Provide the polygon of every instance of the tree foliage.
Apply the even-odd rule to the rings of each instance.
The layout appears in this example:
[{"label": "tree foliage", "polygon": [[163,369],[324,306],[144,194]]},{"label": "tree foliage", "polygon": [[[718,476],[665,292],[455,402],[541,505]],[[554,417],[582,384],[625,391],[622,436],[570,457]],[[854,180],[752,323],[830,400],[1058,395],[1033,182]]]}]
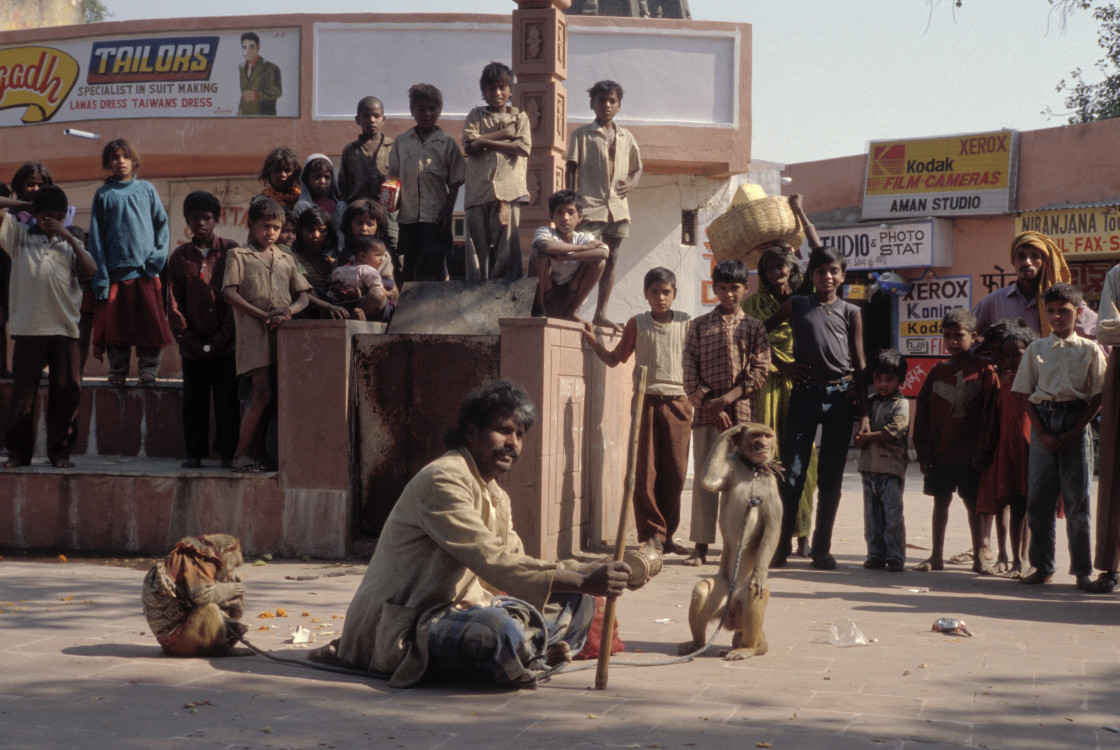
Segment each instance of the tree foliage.
[{"label": "tree foliage", "polygon": [[82,4],[84,15],[84,23],[94,23],[107,20],[113,14],[108,9],[103,0],[84,0]]},{"label": "tree foliage", "polygon": [[1107,3],[1096,8],[1093,12],[1094,17],[1099,23],[1098,44],[1105,52],[1105,56],[1093,65],[1105,78],[1093,84],[1087,81],[1081,67],[1072,71],[1068,80],[1064,79],[1058,84],[1056,90],[1065,95],[1064,103],[1070,116],[1069,122],[1073,124],[1120,117],[1120,7],[1113,3]]}]

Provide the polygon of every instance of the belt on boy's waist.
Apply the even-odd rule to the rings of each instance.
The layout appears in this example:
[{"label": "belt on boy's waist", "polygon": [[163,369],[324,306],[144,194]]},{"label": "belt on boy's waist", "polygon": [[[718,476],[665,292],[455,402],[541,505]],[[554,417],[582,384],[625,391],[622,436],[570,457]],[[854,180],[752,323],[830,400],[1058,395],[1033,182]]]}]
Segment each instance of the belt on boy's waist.
[{"label": "belt on boy's waist", "polygon": [[1088,402],[1081,399],[1072,399],[1068,400],[1044,400],[1037,404],[1051,409],[1068,408],[1077,405],[1087,405]]}]

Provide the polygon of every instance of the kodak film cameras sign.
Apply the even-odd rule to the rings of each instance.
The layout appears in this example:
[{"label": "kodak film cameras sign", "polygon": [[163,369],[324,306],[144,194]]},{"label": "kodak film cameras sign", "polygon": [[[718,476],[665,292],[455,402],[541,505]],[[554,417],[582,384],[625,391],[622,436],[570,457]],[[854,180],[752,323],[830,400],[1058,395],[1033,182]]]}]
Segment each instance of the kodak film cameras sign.
[{"label": "kodak film cameras sign", "polygon": [[877,141],[870,144],[862,215],[864,219],[885,219],[994,214],[1008,213],[1013,210],[1018,151],[1018,131],[1006,130],[979,134],[897,141]]}]

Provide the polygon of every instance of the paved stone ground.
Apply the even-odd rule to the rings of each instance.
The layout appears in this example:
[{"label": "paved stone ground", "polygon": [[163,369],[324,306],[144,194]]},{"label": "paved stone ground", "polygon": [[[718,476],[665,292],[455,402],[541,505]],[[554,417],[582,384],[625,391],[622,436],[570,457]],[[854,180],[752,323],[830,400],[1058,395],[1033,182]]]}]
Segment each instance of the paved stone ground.
[{"label": "paved stone ground", "polygon": [[[533,748],[959,748],[1120,748],[1120,694],[1120,597],[1094,597],[1077,592],[1065,574],[1047,586],[1027,587],[953,566],[943,573],[863,571],[862,520],[858,476],[849,473],[833,548],[841,564],[837,572],[815,572],[800,558],[773,574],[766,628],[771,650],[764,658],[724,663],[715,653],[731,641],[722,633],[708,654],[689,663],[642,669],[617,665],[620,660],[658,661],[675,655],[677,642],[688,638],[685,608],[697,577],[715,570],[684,568],[676,557],[651,584],[622,598],[617,609],[628,654],[616,656],[606,691],[593,690],[594,670],[562,674],[536,690],[509,692],[453,682],[397,691],[380,682],[278,664],[256,657],[176,661],[162,656],[142,617],[138,592],[147,565],[142,561],[33,561],[10,556],[0,564],[0,745],[4,748]],[[365,568],[360,564],[275,561],[248,570],[250,639],[260,647],[299,657],[301,647],[283,643],[297,623],[316,630],[320,643],[339,631],[348,600]],[[912,565],[921,559],[929,538],[929,504],[913,471],[906,497]],[[866,647],[839,648],[828,643],[829,624],[849,617],[873,643]],[[964,617],[976,637],[949,637],[929,631],[937,616]],[[948,552],[968,546],[963,508],[952,510]],[[1064,540],[1059,540],[1059,569],[1065,570]],[[285,608],[287,618],[256,617]]]}]

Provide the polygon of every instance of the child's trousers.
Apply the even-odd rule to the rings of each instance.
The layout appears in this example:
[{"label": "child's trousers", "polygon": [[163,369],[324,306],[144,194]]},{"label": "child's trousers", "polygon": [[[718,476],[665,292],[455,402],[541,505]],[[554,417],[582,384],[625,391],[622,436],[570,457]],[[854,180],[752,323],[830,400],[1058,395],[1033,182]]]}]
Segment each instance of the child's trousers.
[{"label": "child's trousers", "polygon": [[893,474],[864,472],[862,476],[864,507],[865,539],[868,559],[886,560],[905,562],[906,545],[903,506],[904,478]]},{"label": "child's trousers", "polygon": [[[1090,551],[1089,498],[1088,429],[1073,445],[1054,452],[1047,450],[1032,426],[1029,455],[1027,511],[1030,539],[1028,554],[1031,565],[1044,576],[1055,572],[1056,510],[1059,495],[1063,502],[1070,559],[1070,575],[1090,575],[1093,569]],[[1053,434],[1059,434],[1073,427],[1088,407],[1087,402],[1077,400],[1062,402],[1045,402],[1035,405],[1044,428]]]},{"label": "child's trousers", "polygon": [[636,478],[633,499],[636,529],[639,543],[655,538],[671,541],[680,521],[680,501],[687,474],[692,412],[687,396],[664,396],[645,394],[643,402],[636,463]]},{"label": "child's trousers", "polygon": [[795,385],[790,398],[781,450],[786,476],[781,485],[783,507],[782,534],[775,557],[782,559],[790,553],[790,541],[794,528],[817,427],[821,426],[821,440],[818,447],[818,500],[816,522],[811,544],[813,559],[823,559],[830,556],[832,533],[840,499],[843,474],[852,432],[854,407],[847,394],[853,383],[847,382],[831,385],[805,383]]},{"label": "child's trousers", "polygon": [[182,358],[183,383],[182,400],[182,418],[188,459],[201,459],[209,456],[210,415],[212,394],[215,423],[215,435],[214,452],[223,459],[233,460],[239,436],[240,408],[234,352],[222,356],[209,359]]},{"label": "child's trousers", "polygon": [[35,444],[35,409],[38,397],[42,369],[46,364],[49,374],[46,414],[47,450],[48,457],[52,462],[69,460],[77,437],[77,417],[80,401],[81,378],[78,339],[61,336],[18,336],[14,338],[13,360],[14,380],[6,439],[10,459],[19,465],[31,462]]}]

